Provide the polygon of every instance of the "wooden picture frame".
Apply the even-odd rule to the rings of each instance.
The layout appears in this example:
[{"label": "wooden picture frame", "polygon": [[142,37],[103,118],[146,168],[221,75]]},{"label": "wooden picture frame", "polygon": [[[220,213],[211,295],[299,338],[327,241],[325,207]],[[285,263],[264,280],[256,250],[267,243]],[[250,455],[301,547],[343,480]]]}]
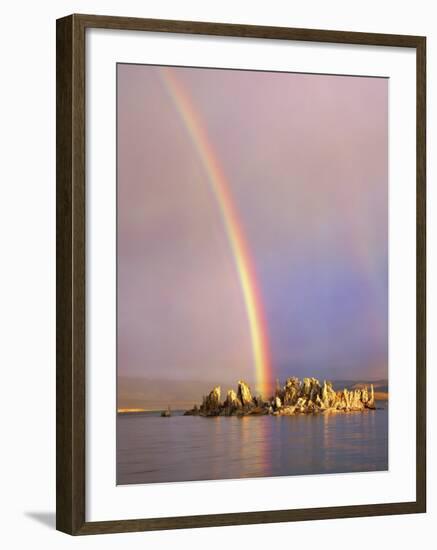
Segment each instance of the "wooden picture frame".
[{"label": "wooden picture frame", "polygon": [[[85,15],[71,15],[57,21],[57,167],[56,171],[57,185],[57,390],[56,432],[57,438],[57,530],[73,535],[108,533],[326,519],[426,512],[426,327],[426,37],[382,34],[180,21]],[[416,140],[417,252],[416,273],[417,277],[416,392],[416,499],[410,502],[222,514],[90,522],[86,521],[85,456],[86,402],[85,398],[86,254],[85,212],[86,206],[85,177],[85,31],[90,28],[255,38],[407,48],[416,50],[417,120]]]}]

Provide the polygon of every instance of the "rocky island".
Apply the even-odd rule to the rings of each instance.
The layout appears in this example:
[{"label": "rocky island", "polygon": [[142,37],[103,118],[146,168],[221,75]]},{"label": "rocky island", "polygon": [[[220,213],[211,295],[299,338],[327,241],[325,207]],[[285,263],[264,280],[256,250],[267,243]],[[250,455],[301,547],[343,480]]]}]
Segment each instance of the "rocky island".
[{"label": "rocky island", "polygon": [[277,382],[274,395],[265,401],[261,396],[253,396],[247,383],[242,380],[238,382],[237,392],[231,389],[227,393],[226,398],[222,402],[220,385],[215,387],[204,397],[199,408],[197,405],[183,414],[188,415],[195,415],[209,417],[220,416],[283,415],[357,412],[375,409],[375,397],[373,384],[370,384],[370,390],[367,386],[357,389],[336,391],[331,382],[325,380],[322,385],[316,378],[305,378],[301,381],[295,377],[289,377],[282,386]]}]

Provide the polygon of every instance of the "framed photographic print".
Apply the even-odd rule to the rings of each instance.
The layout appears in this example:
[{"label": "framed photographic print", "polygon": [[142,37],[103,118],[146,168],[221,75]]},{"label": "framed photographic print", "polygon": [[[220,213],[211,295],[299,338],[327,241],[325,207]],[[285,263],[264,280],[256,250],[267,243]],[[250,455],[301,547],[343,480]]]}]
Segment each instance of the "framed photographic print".
[{"label": "framed photographic print", "polygon": [[425,37],[83,15],[73,15],[57,20],[57,529],[73,535],[425,512],[426,507],[425,296],[426,43]]}]

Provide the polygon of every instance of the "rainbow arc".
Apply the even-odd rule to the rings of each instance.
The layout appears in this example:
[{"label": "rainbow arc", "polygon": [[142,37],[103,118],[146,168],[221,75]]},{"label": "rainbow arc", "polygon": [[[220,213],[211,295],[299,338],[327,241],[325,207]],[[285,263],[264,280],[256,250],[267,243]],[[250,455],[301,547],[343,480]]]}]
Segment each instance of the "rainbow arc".
[{"label": "rainbow arc", "polygon": [[235,263],[245,306],[249,327],[256,382],[256,389],[265,396],[272,388],[271,366],[269,357],[267,333],[260,294],[249,250],[230,191],[230,187],[198,114],[189,96],[176,76],[175,71],[169,68],[160,68],[160,75],[167,91],[184,125],[194,147],[201,161],[219,208],[225,230]]}]

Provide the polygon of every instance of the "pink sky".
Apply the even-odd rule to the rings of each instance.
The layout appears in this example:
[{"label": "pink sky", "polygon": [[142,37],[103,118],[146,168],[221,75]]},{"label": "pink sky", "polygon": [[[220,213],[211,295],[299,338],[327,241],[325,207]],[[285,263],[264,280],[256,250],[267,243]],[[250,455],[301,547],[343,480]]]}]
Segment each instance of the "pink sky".
[{"label": "pink sky", "polygon": [[[254,262],[267,319],[271,359],[275,376],[304,375],[341,379],[380,378],[387,377],[388,271],[387,203],[388,199],[388,83],[387,79],[222,70],[177,68],[172,70],[191,99],[227,179]],[[181,119],[159,76],[159,67],[118,64],[118,373],[121,378],[216,381],[228,383],[241,377],[254,381],[253,362],[246,314],[233,259],[217,205],[211,193],[202,164]]]}]

